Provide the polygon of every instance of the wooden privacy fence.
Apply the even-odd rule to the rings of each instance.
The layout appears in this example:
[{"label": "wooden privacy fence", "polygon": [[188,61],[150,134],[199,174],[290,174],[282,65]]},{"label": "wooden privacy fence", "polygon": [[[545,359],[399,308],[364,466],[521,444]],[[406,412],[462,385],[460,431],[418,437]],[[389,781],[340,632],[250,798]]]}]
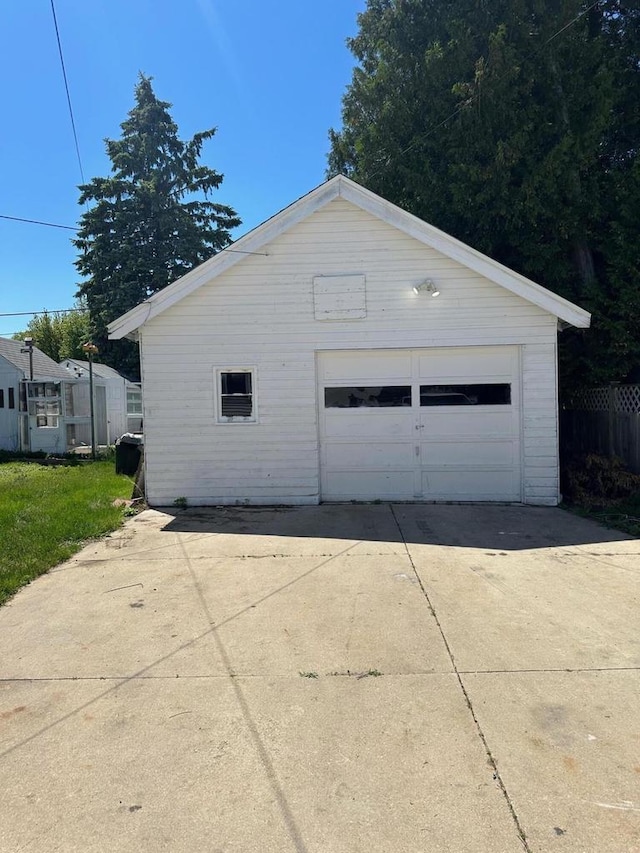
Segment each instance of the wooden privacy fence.
[{"label": "wooden privacy fence", "polygon": [[606,456],[616,456],[623,460],[630,470],[640,474],[640,385],[624,385],[612,384],[606,387],[585,390],[572,395],[561,412],[561,447],[565,456],[577,453],[595,453]]}]

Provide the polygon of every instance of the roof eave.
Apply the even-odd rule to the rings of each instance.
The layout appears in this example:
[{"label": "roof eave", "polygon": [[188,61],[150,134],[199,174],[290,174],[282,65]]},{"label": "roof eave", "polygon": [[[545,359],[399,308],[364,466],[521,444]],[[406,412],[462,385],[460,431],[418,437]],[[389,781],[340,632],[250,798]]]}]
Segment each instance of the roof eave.
[{"label": "roof eave", "polygon": [[242,260],[244,256],[259,252],[269,242],[341,194],[341,185],[344,180],[343,176],[338,176],[322,184],[242,237],[226,250],[222,250],[213,257],[111,323],[107,327],[109,339],[119,339],[130,336],[134,331],[203,284],[234,266]]},{"label": "roof eave", "polygon": [[344,179],[341,189],[341,196],[425,244],[447,256],[573,326],[584,328],[589,328],[591,315],[580,307],[483,254],[457,239],[396,206],[348,179]]}]

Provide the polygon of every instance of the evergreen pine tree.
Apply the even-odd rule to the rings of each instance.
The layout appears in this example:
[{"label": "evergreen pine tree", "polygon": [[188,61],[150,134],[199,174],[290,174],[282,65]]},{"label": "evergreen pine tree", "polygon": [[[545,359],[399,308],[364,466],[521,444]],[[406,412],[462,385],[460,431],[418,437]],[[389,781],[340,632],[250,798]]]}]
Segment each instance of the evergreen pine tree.
[{"label": "evergreen pine tree", "polygon": [[343,172],[384,197],[593,312],[592,330],[565,332],[561,337],[563,383],[572,385],[622,379],[635,364],[640,364],[640,253],[635,232],[640,201],[637,154],[640,137],[640,9],[619,0],[501,0],[370,0],[359,18],[359,33],[347,43],[359,62],[343,100],[343,127],[330,133],[329,174]]},{"label": "evergreen pine tree", "polygon": [[106,149],[112,165],[110,177],[94,179],[81,187],[79,203],[93,205],[81,216],[78,237],[74,242],[79,251],[76,266],[85,279],[79,286],[78,294],[86,299],[90,313],[94,341],[99,347],[99,359],[133,377],[139,376],[138,356],[136,346],[128,341],[108,341],[106,330],[108,323],[165,287],[231,243],[230,230],[239,225],[240,220],[232,208],[213,202],[209,195],[221,185],[224,176],[199,162],[203,143],[215,135],[215,128],[197,133],[188,142],[178,138],[178,129],[169,112],[170,104],[158,99],[153,91],[150,78],[141,74],[135,90],[135,105],[122,125],[122,137],[117,140],[106,139]]}]

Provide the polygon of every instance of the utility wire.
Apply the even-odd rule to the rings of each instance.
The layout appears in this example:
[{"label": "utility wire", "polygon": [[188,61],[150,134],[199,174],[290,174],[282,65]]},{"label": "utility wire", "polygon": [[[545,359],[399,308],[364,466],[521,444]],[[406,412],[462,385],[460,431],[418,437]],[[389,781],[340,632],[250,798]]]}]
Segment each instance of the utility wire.
[{"label": "utility wire", "polygon": [[37,220],[24,218],[5,215],[0,215],[0,219],[2,219],[20,222],[34,224],[51,227],[76,231],[79,229],[76,227],[58,224]]},{"label": "utility wire", "polygon": [[73,308],[71,309],[46,309],[38,311],[26,312],[0,313],[0,317],[27,316],[50,314],[85,312],[89,310],[86,308]]},{"label": "utility wire", "polygon": [[[390,155],[379,169],[367,176],[368,180],[376,177],[390,164],[410,151],[458,115],[471,104],[480,97],[480,93],[478,92],[457,106],[452,113],[439,123],[421,134],[411,143],[396,154]],[[531,53],[528,58],[532,59],[551,42],[588,13],[599,4],[601,0],[596,0],[549,37],[539,48]],[[508,71],[494,79],[499,81],[505,77]]]},{"label": "utility wire", "polygon": [[[0,219],[45,226],[76,231],[80,231],[79,227],[73,226],[69,226],[38,220],[20,217],[5,215],[0,215]],[[251,255],[268,256],[268,252],[254,252],[242,250],[237,250],[230,248],[222,248],[215,254],[219,254],[222,252],[227,252]]]},{"label": "utility wire", "polygon": [[65,88],[69,112],[77,157],[82,183],[83,185],[85,181],[78,140],[75,123],[67,76],[66,71],[63,54],[56,13],[55,9],[54,0],[51,0],[51,6],[58,48]]}]

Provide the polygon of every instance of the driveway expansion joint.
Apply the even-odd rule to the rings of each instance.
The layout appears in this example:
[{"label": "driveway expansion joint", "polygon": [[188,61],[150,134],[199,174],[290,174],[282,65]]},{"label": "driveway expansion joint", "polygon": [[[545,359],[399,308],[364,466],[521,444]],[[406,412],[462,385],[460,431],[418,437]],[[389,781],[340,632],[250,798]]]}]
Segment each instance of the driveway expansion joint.
[{"label": "driveway expansion joint", "polygon": [[586,673],[609,672],[629,672],[640,671],[640,666],[614,666],[610,667],[561,667],[510,669],[464,670],[457,670],[455,674],[464,675],[505,674],[525,674],[529,673],[534,674],[557,673],[573,674]]},{"label": "driveway expansion joint", "polygon": [[517,834],[525,853],[532,853],[523,828],[508,791],[499,771],[496,760],[491,750],[484,732],[475,713],[471,699],[466,689],[456,664],[454,656],[434,607],[427,591],[417,571],[415,564],[408,547],[404,533],[396,515],[393,505],[389,503],[389,508],[396,524],[418,584],[423,594],[440,633],[466,704],[474,723],[476,730],[485,750],[490,765],[493,772],[493,778],[498,784],[505,800],[513,821]]}]

